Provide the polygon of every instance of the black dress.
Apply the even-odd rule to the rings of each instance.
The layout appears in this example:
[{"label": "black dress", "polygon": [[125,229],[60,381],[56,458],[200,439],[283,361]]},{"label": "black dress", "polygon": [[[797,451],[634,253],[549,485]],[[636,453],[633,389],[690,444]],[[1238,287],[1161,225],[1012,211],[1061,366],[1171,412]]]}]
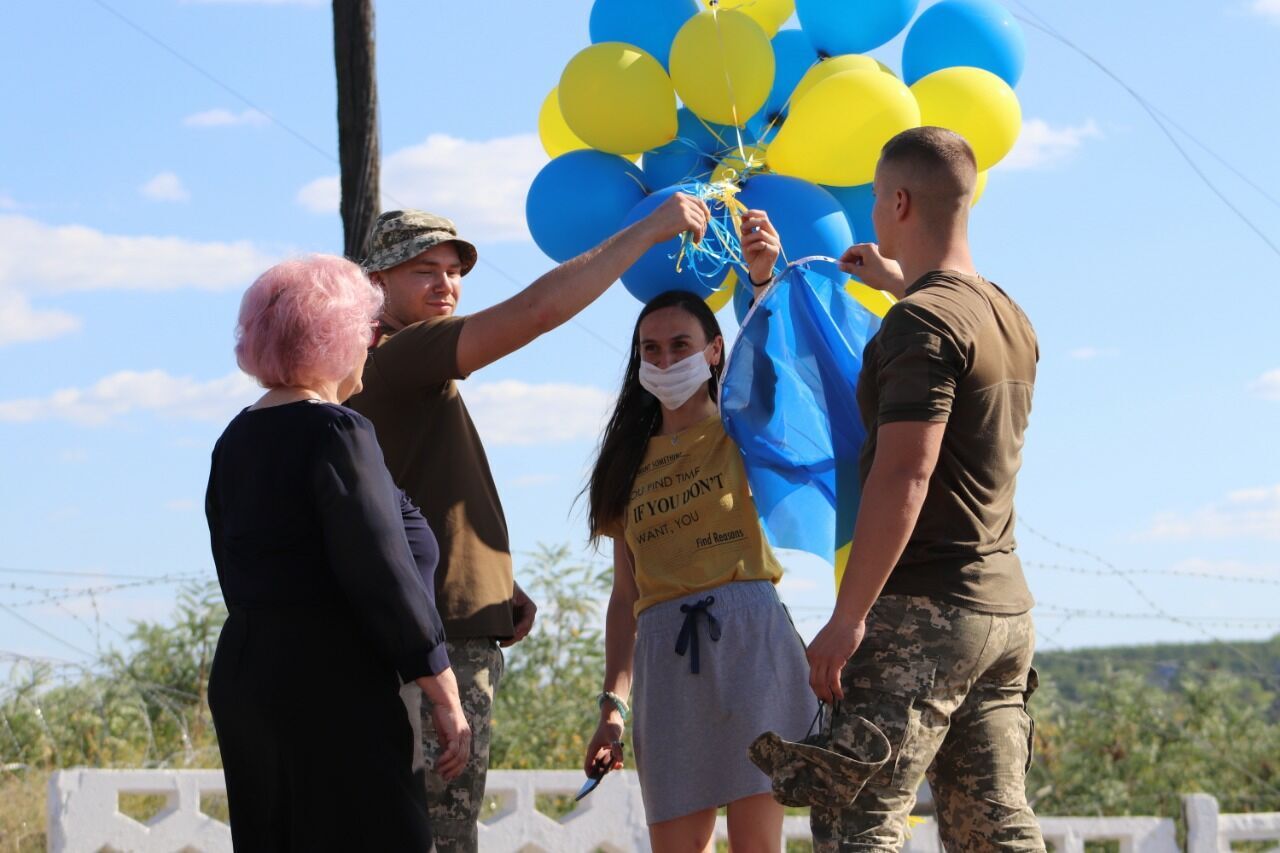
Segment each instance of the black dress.
[{"label": "black dress", "polygon": [[414,744],[399,690],[400,681],[437,673],[448,665],[441,622],[405,533],[415,527],[414,513],[388,475],[371,423],[341,406],[307,401],[240,413],[228,426],[214,449],[206,504],[213,554],[229,615],[218,642],[208,693],[225,771],[233,842],[236,851],[425,851],[432,845],[424,790],[411,771]]}]

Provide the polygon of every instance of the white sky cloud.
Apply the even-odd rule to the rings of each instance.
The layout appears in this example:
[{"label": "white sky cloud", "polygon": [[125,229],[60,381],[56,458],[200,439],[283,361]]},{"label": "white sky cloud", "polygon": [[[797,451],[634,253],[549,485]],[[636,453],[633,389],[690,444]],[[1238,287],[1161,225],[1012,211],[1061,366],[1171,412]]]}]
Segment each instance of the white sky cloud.
[{"label": "white sky cloud", "polygon": [[[382,171],[383,209],[413,207],[439,213],[454,220],[464,236],[477,241],[526,241],[530,239],[524,215],[526,190],[547,159],[536,134],[525,134],[480,141],[465,140],[444,134],[431,134],[423,143],[396,151],[384,159]],[[336,213],[340,203],[340,182],[335,175],[312,181],[300,189],[296,200],[313,213]]]},{"label": "white sky cloud", "polygon": [[4,287],[0,281],[0,347],[11,344],[52,339],[79,330],[83,324],[79,318],[60,310],[41,310],[33,307],[25,295],[13,289]]},{"label": "white sky cloud", "polygon": [[1101,356],[1101,350],[1090,346],[1073,349],[1069,354],[1072,359],[1079,360],[1091,360]]},{"label": "white sky cloud", "polygon": [[1252,12],[1273,22],[1280,24],[1280,0],[1253,0],[1249,7]]},{"label": "white sky cloud", "polygon": [[600,435],[614,398],[612,394],[597,387],[561,383],[531,384],[514,380],[463,386],[463,394],[478,430],[487,445],[531,445],[574,440],[596,440]]},{"label": "white sky cloud", "polygon": [[0,215],[0,289],[10,288],[28,293],[59,293],[98,290],[147,290],[160,291],[187,288],[214,290],[247,287],[260,273],[279,259],[260,250],[248,241],[204,242],[175,237],[113,235],[80,225],[53,226],[20,215]]},{"label": "white sky cloud", "polygon": [[1163,513],[1156,516],[1149,528],[1141,534],[1139,538],[1157,540],[1175,540],[1232,538],[1280,541],[1280,484],[1247,489],[1230,492],[1224,499],[1187,513]]},{"label": "white sky cloud", "polygon": [[1280,401],[1280,368],[1276,368],[1261,375],[1252,385],[1253,392],[1258,396],[1268,400]]},{"label": "white sky cloud", "polygon": [[[140,411],[172,419],[215,422],[229,420],[239,409],[251,403],[263,392],[249,376],[237,371],[220,378],[204,381],[156,370],[120,371],[107,376],[88,387],[59,389],[43,397],[0,400],[0,423],[31,423],[55,420],[86,426],[101,426]],[[614,395],[597,387],[559,383],[533,384],[511,380],[465,386],[464,395],[480,432],[487,444],[525,446],[565,441],[598,439]]]},{"label": "white sky cloud", "polygon": [[12,211],[20,208],[20,204],[11,196],[4,193],[0,193],[0,211]]},{"label": "white sky cloud", "polygon": [[156,201],[181,202],[190,200],[190,194],[178,176],[171,172],[163,172],[158,174],[141,186],[139,190],[143,196]]},{"label": "white sky cloud", "polygon": [[138,412],[147,412],[175,419],[206,421],[228,420],[242,407],[251,403],[262,391],[251,378],[238,371],[218,379],[204,381],[174,376],[162,370],[145,371],[121,371],[105,377],[88,387],[60,389],[44,397],[0,401],[0,422],[29,423],[53,420],[67,421],[85,426],[101,426],[121,417]]},{"label": "white sky cloud", "polygon": [[1086,140],[1102,138],[1102,133],[1094,119],[1090,118],[1078,126],[1054,127],[1042,119],[1032,118],[1024,121],[1020,135],[1013,149],[997,166],[1002,170],[1023,170],[1048,168],[1066,161]]},{"label": "white sky cloud", "polygon": [[266,115],[256,109],[246,109],[238,113],[222,108],[216,108],[186,116],[183,121],[184,126],[203,128],[249,125],[258,126],[266,124],[268,120]]}]

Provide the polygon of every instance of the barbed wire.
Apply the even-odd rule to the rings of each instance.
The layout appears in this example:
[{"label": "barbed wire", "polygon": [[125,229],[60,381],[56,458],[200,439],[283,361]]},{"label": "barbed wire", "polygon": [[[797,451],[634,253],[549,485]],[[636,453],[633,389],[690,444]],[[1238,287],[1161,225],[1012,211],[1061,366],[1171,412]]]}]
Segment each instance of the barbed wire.
[{"label": "barbed wire", "polygon": [[1022,564],[1029,568],[1065,572],[1089,576],[1112,577],[1117,575],[1163,577],[1173,577],[1210,580],[1239,583],[1280,586],[1280,578],[1268,578],[1174,569],[1115,569],[1114,571],[1105,569],[1092,569],[1078,566],[1027,560]]},{"label": "barbed wire", "polygon": [[192,572],[158,576],[147,579],[93,587],[66,587],[52,588],[13,583],[5,584],[0,583],[0,591],[6,590],[41,594],[41,597],[17,602],[2,602],[9,607],[25,607],[43,605],[86,597],[93,597],[126,590],[154,586],[179,584],[210,577],[207,573]]}]

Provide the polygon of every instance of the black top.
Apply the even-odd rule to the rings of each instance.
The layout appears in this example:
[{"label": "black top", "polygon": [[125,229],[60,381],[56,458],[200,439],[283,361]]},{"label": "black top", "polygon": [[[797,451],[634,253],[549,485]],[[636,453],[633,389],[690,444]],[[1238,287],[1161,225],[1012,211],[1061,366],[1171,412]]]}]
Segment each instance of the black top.
[{"label": "black top", "polygon": [[390,478],[371,423],[360,414],[340,406],[310,401],[241,412],[228,426],[214,448],[206,505],[213,555],[223,595],[229,608],[261,609],[340,604],[406,681],[440,672],[448,666],[443,629],[426,574],[434,572],[434,535]]}]

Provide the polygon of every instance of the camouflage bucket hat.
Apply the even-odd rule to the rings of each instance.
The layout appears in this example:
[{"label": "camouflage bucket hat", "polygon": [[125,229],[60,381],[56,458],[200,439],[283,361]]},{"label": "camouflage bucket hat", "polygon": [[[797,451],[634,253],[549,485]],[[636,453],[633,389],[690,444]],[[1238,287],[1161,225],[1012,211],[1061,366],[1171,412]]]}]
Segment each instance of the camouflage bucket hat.
[{"label": "camouflage bucket hat", "polygon": [[774,799],[785,807],[820,806],[835,808],[849,806],[871,777],[885,765],[891,756],[892,748],[885,734],[872,722],[858,715],[852,715],[854,742],[835,751],[829,749],[829,735],[821,732],[798,742],[786,741],[773,731],[761,735],[749,746],[749,756],[754,764],[771,778]]},{"label": "camouflage bucket hat", "polygon": [[376,221],[371,234],[369,253],[362,265],[367,273],[383,271],[409,260],[435,246],[448,242],[454,243],[462,263],[462,274],[466,275],[475,265],[478,255],[475,245],[459,238],[455,224],[447,218],[417,210],[396,210],[382,213]]}]

